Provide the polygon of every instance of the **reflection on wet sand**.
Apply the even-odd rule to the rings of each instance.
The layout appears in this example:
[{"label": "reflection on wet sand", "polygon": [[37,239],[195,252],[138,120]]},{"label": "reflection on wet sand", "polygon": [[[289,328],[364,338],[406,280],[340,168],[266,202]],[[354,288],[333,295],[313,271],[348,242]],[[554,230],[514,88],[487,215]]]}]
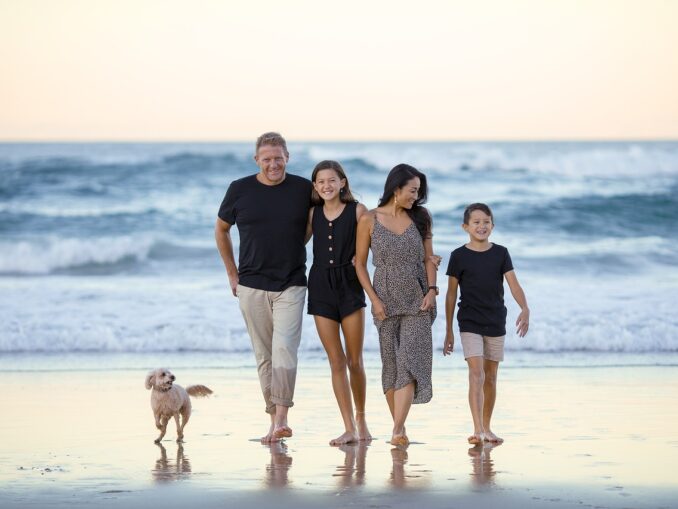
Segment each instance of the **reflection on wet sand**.
[{"label": "reflection on wet sand", "polygon": [[495,486],[495,474],[494,463],[491,457],[491,450],[501,445],[500,443],[487,443],[476,445],[468,450],[468,454],[471,458],[472,471],[471,476],[471,481],[474,486]]},{"label": "reflection on wet sand", "polygon": [[410,462],[409,467],[405,468],[409,461],[408,446],[397,446],[391,449],[392,463],[392,468],[390,480],[393,487],[400,489],[406,488],[413,489],[418,489],[427,487],[431,481],[431,470],[426,470],[423,464],[415,464]]},{"label": "reflection on wet sand", "polygon": [[263,445],[270,449],[271,458],[270,463],[266,465],[266,470],[265,483],[267,487],[285,487],[288,483],[288,473],[292,463],[292,457],[287,454],[288,449],[287,446],[283,441]]},{"label": "reflection on wet sand", "polygon": [[356,444],[347,444],[338,446],[338,449],[344,453],[344,464],[337,466],[336,473],[332,475],[337,479],[338,487],[345,488],[359,486],[363,485],[365,480],[366,457],[368,446],[364,441]]},{"label": "reflection on wet sand", "polygon": [[166,448],[161,443],[157,443],[161,453],[160,457],[156,461],[155,465],[151,472],[154,482],[161,483],[175,481],[186,478],[191,474],[191,466],[188,457],[184,455],[183,445],[181,443],[177,444],[176,460],[168,460]]}]

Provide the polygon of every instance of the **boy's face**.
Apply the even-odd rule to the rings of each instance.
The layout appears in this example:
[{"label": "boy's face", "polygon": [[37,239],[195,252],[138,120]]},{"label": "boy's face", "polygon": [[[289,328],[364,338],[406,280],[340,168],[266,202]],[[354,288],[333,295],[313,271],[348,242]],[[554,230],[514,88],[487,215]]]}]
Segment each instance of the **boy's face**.
[{"label": "boy's face", "polygon": [[492,217],[480,210],[474,210],[470,215],[468,223],[462,225],[464,230],[468,233],[471,239],[477,242],[482,242],[487,241],[493,229]]}]

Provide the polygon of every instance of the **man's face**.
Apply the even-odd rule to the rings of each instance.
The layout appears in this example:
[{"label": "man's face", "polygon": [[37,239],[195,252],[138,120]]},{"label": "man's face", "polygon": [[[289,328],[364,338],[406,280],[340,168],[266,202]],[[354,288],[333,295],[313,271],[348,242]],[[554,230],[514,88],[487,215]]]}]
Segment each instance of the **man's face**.
[{"label": "man's face", "polygon": [[288,157],[285,153],[283,147],[271,145],[262,145],[258,150],[254,158],[260,170],[260,180],[267,185],[276,185],[282,182],[285,176],[285,170]]}]

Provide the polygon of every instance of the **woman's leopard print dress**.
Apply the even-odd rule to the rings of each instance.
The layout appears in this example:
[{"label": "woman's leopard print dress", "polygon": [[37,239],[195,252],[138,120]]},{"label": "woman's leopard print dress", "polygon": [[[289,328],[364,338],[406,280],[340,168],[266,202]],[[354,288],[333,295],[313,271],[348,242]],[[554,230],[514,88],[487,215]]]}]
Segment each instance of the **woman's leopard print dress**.
[{"label": "woman's leopard print dress", "polygon": [[421,235],[413,222],[400,236],[389,230],[375,218],[371,239],[372,259],[375,266],[373,287],[385,307],[387,317],[384,321],[374,320],[378,330],[382,362],[382,383],[384,392],[390,389],[399,389],[412,382],[416,383],[413,403],[426,403],[432,399],[432,332],[431,327],[436,315],[436,308],[423,312],[419,309],[428,286],[424,263],[425,253]]}]

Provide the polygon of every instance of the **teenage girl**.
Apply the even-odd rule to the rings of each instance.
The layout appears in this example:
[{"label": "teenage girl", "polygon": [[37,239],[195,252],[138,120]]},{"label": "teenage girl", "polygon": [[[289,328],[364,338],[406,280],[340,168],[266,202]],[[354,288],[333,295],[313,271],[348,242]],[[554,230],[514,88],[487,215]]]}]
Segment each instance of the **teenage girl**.
[{"label": "teenage girl", "polygon": [[[313,234],[313,261],[308,280],[308,314],[313,315],[318,333],[328,357],[331,369],[333,389],[344,424],[345,432],[331,441],[329,445],[339,445],[372,439],[365,420],[366,379],[362,356],[364,333],[364,308],[366,304],[363,290],[357,278],[353,262],[355,256],[357,220],[366,212],[366,207],[355,200],[351,193],[346,175],[341,165],[335,161],[326,160],[317,164],[312,173],[313,192],[312,198],[315,205],[310,211],[308,235]],[[344,336],[346,351],[342,347],[340,329]]]}]

